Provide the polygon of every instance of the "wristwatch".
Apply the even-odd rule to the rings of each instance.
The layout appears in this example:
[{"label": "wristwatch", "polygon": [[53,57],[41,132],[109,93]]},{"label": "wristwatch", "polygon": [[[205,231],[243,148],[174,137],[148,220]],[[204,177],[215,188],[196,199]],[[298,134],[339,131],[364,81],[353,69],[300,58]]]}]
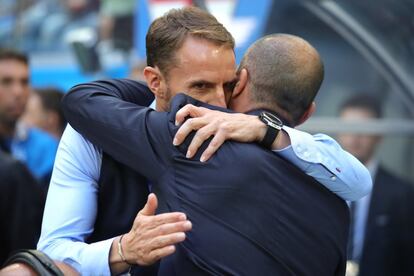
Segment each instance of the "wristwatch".
[{"label": "wristwatch", "polygon": [[260,143],[263,147],[267,148],[271,148],[271,146],[276,138],[280,130],[282,129],[283,125],[282,121],[276,116],[269,112],[264,111],[260,113],[259,118],[262,122],[266,124],[267,128],[266,134]]}]

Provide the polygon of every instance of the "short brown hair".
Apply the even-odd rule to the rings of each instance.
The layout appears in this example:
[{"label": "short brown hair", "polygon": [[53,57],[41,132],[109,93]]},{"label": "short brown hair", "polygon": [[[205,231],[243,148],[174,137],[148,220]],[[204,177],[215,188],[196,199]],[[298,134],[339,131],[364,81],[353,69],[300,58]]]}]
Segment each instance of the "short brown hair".
[{"label": "short brown hair", "polygon": [[12,49],[2,48],[0,48],[0,61],[3,60],[14,60],[19,61],[25,64],[25,65],[29,65],[29,61],[28,56],[22,53]]},{"label": "short brown hair", "polygon": [[252,101],[264,108],[266,108],[276,111],[284,111],[288,113],[295,125],[298,124],[301,118],[314,99],[321,85],[324,75],[324,71],[323,64],[316,50],[306,41],[296,36],[284,34],[274,34],[263,37],[253,44],[246,53],[239,67],[239,71],[245,67],[249,74],[249,80],[248,84],[251,93]]},{"label": "short brown hair", "polygon": [[186,7],[181,9],[172,9],[161,17],[157,18],[150,26],[146,38],[146,45],[147,65],[153,67],[157,66],[164,73],[168,73],[168,70],[176,63],[175,56],[177,50],[179,50],[187,36],[189,35],[210,41],[218,45],[227,45],[233,49],[235,44],[232,35],[226,29],[213,15],[198,8],[192,7]]},{"label": "short brown hair", "polygon": [[383,114],[382,106],[381,103],[378,98],[378,97],[373,96],[376,94],[371,93],[361,92],[357,92],[352,96],[342,103],[339,110],[340,113],[344,111],[346,109],[354,108],[367,110],[367,111],[372,113],[372,115],[376,118],[382,118]]}]

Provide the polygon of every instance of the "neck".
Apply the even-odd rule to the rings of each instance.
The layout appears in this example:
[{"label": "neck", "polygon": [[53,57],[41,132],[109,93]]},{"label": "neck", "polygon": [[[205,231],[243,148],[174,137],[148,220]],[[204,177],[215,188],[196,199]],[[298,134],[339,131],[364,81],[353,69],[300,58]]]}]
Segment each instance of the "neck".
[{"label": "neck", "polygon": [[239,113],[246,113],[250,111],[251,110],[256,109],[254,104],[253,104],[251,99],[248,96],[248,92],[249,91],[245,90],[244,91],[240,93],[240,94],[233,98],[231,100],[229,104],[229,109]]},{"label": "neck", "polygon": [[155,106],[156,111],[160,111],[161,112],[166,111],[168,110],[166,102],[158,100],[157,99]]},{"label": "neck", "polygon": [[229,108],[237,112],[242,113],[247,113],[253,110],[258,110],[262,109],[270,111],[277,114],[283,118],[284,123],[288,124],[289,126],[294,127],[295,125],[289,113],[282,109],[277,106],[271,105],[264,103],[256,102],[250,94],[250,91],[247,86],[245,89],[237,94],[237,96],[233,97],[229,105]]},{"label": "neck", "polygon": [[47,132],[52,136],[58,140],[60,140],[61,136],[63,132],[61,129],[57,128],[52,128],[54,129],[51,129],[47,131],[45,132]]},{"label": "neck", "polygon": [[287,125],[291,127],[295,127],[295,124],[294,124],[292,119],[288,112],[284,111],[283,109],[272,107],[270,107],[265,104],[259,104],[253,104],[251,109],[244,113],[249,112],[253,110],[266,110],[276,114],[274,115],[278,115],[285,125]]}]

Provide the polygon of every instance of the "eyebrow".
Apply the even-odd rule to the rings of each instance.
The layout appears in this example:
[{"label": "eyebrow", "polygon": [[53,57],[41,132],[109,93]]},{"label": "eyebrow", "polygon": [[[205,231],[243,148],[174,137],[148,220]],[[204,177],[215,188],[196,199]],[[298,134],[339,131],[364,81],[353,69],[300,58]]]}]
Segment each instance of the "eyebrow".
[{"label": "eyebrow", "polygon": [[237,76],[236,78],[235,76],[231,81],[225,82],[224,85],[228,85],[231,84],[231,85],[235,84],[238,80]]},{"label": "eyebrow", "polygon": [[199,84],[203,84],[211,86],[214,86],[214,82],[212,82],[205,80],[200,79],[198,80],[194,80],[190,81],[189,85],[192,86]]},{"label": "eyebrow", "polygon": [[[215,83],[213,82],[201,79],[197,79],[199,80],[193,80],[189,82],[189,85],[192,86],[198,84],[215,85]],[[237,81],[238,80],[237,77],[234,77],[233,79],[224,83],[224,85],[235,84]]]}]

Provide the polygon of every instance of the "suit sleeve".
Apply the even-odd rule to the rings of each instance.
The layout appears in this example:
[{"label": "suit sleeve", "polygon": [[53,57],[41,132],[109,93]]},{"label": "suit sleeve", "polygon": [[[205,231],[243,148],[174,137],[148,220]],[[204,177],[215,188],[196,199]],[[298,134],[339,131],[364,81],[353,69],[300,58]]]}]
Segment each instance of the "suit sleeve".
[{"label": "suit sleeve", "polygon": [[150,108],[146,107],[154,98],[148,94],[148,88],[140,83],[128,80],[107,80],[74,86],[64,98],[62,105],[66,118],[72,127],[89,140],[118,161],[129,166],[155,183],[162,176],[159,172],[163,170],[168,164],[172,148],[172,137],[168,128],[168,113],[156,112]]}]

